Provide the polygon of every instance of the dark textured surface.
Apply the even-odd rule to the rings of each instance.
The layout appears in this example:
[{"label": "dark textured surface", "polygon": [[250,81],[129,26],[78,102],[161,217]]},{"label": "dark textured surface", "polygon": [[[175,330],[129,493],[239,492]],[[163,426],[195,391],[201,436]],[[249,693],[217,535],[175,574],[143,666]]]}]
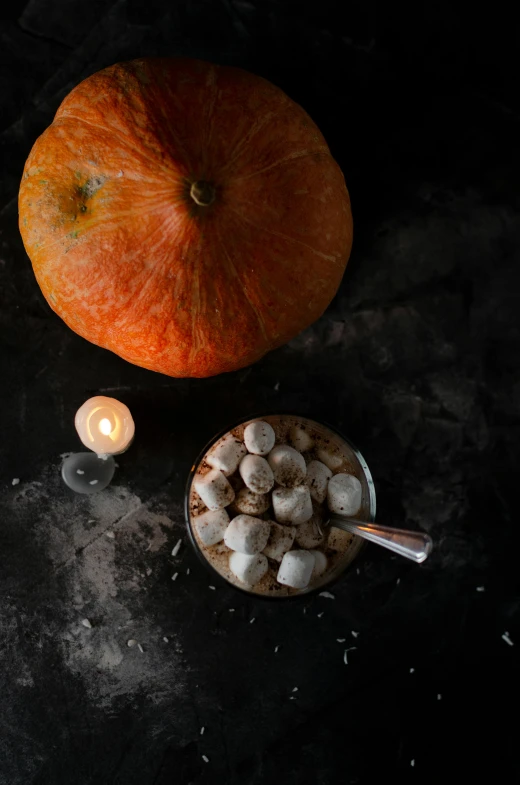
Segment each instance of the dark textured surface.
[{"label": "dark textured surface", "polygon": [[[0,337],[2,378],[0,460],[0,665],[2,692],[0,727],[0,784],[5,785],[159,785],[201,782],[315,784],[391,782],[518,782],[515,679],[520,642],[516,492],[520,466],[519,161],[515,26],[496,5],[471,18],[442,1],[408,15],[395,4],[353,3],[341,14],[342,3],[211,1],[193,3],[12,1],[0,27]],[[345,174],[353,202],[355,237],[352,259],[339,294],[321,321],[289,344],[243,372],[203,381],[177,381],[136,368],[75,336],[47,307],[37,287],[17,229],[17,191],[25,157],[66,93],[82,78],[120,59],[181,53],[248,68],[274,81],[306,108],[323,131]],[[356,568],[334,587],[335,601],[319,597],[278,607],[249,599],[212,580],[188,548],[182,514],[184,483],[193,459],[213,433],[243,415],[277,407],[315,414],[343,430],[362,449],[375,477],[380,522],[426,529],[436,541],[433,557],[420,568],[369,545]],[[131,407],[138,437],[123,457],[110,489],[86,499],[69,493],[58,476],[62,453],[79,448],[72,417],[87,396],[113,394]],[[169,554],[179,537],[184,543],[176,559]]]}]

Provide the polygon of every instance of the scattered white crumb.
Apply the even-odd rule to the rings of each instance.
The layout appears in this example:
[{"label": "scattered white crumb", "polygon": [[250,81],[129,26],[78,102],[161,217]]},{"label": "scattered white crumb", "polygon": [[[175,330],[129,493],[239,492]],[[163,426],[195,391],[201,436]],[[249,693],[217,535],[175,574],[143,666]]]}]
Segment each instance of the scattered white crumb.
[{"label": "scattered white crumb", "polygon": [[511,646],[515,645],[514,644],[510,637],[508,632],[506,632],[501,636],[503,640]]},{"label": "scattered white crumb", "polygon": [[442,695],[441,694],[437,694],[437,699],[439,702],[442,698]]},{"label": "scattered white crumb", "polygon": [[325,591],[319,594],[320,597],[322,597],[330,599],[335,599],[335,596],[329,592]]},{"label": "scattered white crumb", "polygon": [[255,622],[255,617],[251,618],[249,623],[251,624]]},{"label": "scattered white crumb", "polygon": [[338,638],[337,641],[338,642],[342,643],[345,642],[346,639],[344,638]]},{"label": "scattered white crumb", "polygon": [[229,608],[231,609],[228,609],[230,613],[236,612],[235,611],[235,609],[233,608]]},{"label": "scattered white crumb", "polygon": [[200,730],[200,735],[202,736],[204,734],[205,728],[203,725]]},{"label": "scattered white crumb", "polygon": [[477,588],[476,586],[476,591],[479,592],[483,592],[485,591],[485,587],[483,586],[478,586]]},{"label": "scattered white crumb", "polygon": [[190,568],[187,568],[186,571],[186,575],[189,575],[190,573]]},{"label": "scattered white crumb", "polygon": [[209,763],[209,759],[206,755],[202,755],[202,758],[205,763]]},{"label": "scattered white crumb", "polygon": [[402,579],[398,578],[396,581],[396,585],[399,585],[400,584],[400,580]]},{"label": "scattered white crumb", "polygon": [[144,653],[144,650],[141,644],[139,643],[138,642],[137,646],[140,652],[143,653]]},{"label": "scattered white crumb", "polygon": [[90,629],[92,628],[92,625],[89,619],[86,618],[81,621],[82,625],[87,628]]},{"label": "scattered white crumb", "polygon": [[127,642],[127,646],[130,648],[132,648],[137,645],[137,641],[134,639],[129,639]]},{"label": "scattered white crumb", "polygon": [[355,650],[358,647],[351,647],[349,648],[344,650],[344,664],[347,665],[348,665],[348,658],[347,656],[349,651]]},{"label": "scattered white crumb", "polygon": [[174,558],[178,554],[182,544],[182,539],[179,539],[173,548],[171,554]]},{"label": "scattered white crumb", "polygon": [[115,533],[112,531],[106,531],[105,534],[108,538],[113,539],[115,539]]},{"label": "scattered white crumb", "polygon": [[276,654],[279,650],[280,646],[278,645],[277,645],[274,650],[274,651]]},{"label": "scattered white crumb", "polygon": [[359,632],[355,631],[351,631],[352,636],[355,638],[357,638],[359,634]]},{"label": "scattered white crumb", "polygon": [[168,637],[164,636],[163,639],[164,642],[168,643],[169,641]]},{"label": "scattered white crumb", "polygon": [[79,475],[83,475],[85,474],[84,470],[78,469],[77,468],[76,473]]},{"label": "scattered white crumb", "polygon": [[298,687],[294,687],[292,691],[293,693],[298,691],[299,689]]},{"label": "scattered white crumb", "polygon": [[280,386],[280,382],[277,382],[274,386],[274,390],[277,391],[278,391]]},{"label": "scattered white crumb", "polygon": [[178,572],[174,573],[172,577],[172,581],[175,581],[176,580],[178,576]]},{"label": "scattered white crumb", "polygon": [[19,484],[20,482],[20,478],[13,478],[12,481],[12,485],[15,486]]},{"label": "scattered white crumb", "polygon": [[411,767],[414,767],[415,763],[415,761],[413,758],[410,763]]},{"label": "scattered white crumb", "polygon": [[322,613],[318,613],[317,616],[319,618],[321,618],[324,614],[324,612],[320,612]]},{"label": "scattered white crumb", "polygon": [[211,586],[210,584],[208,588],[213,591],[217,590],[216,589],[216,587],[212,585]]},{"label": "scattered white crumb", "polygon": [[410,673],[414,673],[415,670],[412,666],[409,671]]},{"label": "scattered white crumb", "polygon": [[98,484],[98,480],[96,479],[91,481],[90,480],[89,484],[92,485]]}]

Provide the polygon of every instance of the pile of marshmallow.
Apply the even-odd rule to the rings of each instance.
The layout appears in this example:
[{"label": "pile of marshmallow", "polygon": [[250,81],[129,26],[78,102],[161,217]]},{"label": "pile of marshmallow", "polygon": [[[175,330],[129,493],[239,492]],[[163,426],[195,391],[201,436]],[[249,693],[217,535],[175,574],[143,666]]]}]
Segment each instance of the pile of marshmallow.
[{"label": "pile of marshmallow", "polygon": [[[210,450],[204,459],[211,468],[207,474],[195,476],[194,488],[208,510],[193,519],[193,524],[203,545],[209,547],[223,541],[232,552],[229,557],[229,568],[238,580],[252,587],[263,578],[269,567],[268,558],[280,563],[276,579],[278,583],[297,589],[304,589],[327,569],[327,557],[315,547],[323,541],[323,534],[313,508],[313,499],[317,508],[326,502],[330,512],[353,517],[361,507],[362,485],[355,476],[345,473],[334,473],[342,464],[342,458],[324,449],[316,450],[317,460],[312,460],[307,464],[302,454],[315,447],[311,437],[302,427],[294,426],[289,433],[292,446],[284,444],[275,445],[275,433],[272,426],[262,420],[248,423],[244,431],[244,443],[230,432]],[[236,494],[228,479],[237,469],[245,486]],[[239,514],[231,519],[226,508],[230,503]],[[271,509],[276,521],[259,518]],[[295,541],[301,548],[292,549]]]}]

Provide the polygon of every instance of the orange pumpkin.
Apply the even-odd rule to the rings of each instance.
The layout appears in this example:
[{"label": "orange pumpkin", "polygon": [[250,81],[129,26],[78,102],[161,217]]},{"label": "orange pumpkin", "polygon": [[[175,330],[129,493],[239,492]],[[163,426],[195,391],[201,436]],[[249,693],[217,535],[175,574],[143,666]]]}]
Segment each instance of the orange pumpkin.
[{"label": "orange pumpkin", "polygon": [[64,99],[51,125],[37,140],[27,159],[19,192],[20,231],[40,288],[53,310],[78,334],[140,366],[177,377],[204,377],[247,366],[301,331],[321,315],[338,289],[352,247],[352,223],[349,198],[341,170],[332,157],[323,136],[304,110],[273,84],[244,70],[182,58],[151,58],[116,64],[85,79]]}]

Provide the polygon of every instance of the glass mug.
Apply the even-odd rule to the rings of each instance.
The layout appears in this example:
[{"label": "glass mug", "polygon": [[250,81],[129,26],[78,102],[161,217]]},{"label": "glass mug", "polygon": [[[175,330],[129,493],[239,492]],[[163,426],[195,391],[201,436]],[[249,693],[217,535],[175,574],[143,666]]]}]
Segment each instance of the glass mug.
[{"label": "glass mug", "polygon": [[[365,543],[361,537],[341,530],[333,526],[323,526],[323,543],[314,546],[314,550],[320,550],[327,556],[327,567],[323,574],[312,579],[305,589],[295,589],[276,582],[279,563],[269,559],[268,573],[254,586],[243,583],[234,576],[229,567],[229,555],[233,552],[222,541],[210,546],[204,545],[192,520],[207,509],[195,490],[194,479],[212,468],[204,461],[207,454],[224,436],[231,433],[243,441],[243,431],[249,423],[261,420],[272,425],[276,434],[276,444],[291,444],[289,433],[292,426],[303,428],[311,437],[315,444],[312,450],[302,453],[307,461],[318,458],[315,451],[320,448],[335,456],[338,464],[333,473],[344,472],[355,475],[361,483],[362,492],[360,508],[355,516],[357,520],[371,523],[375,520],[376,506],[375,488],[368,465],[359,451],[346,437],[330,426],[296,414],[269,414],[242,420],[213,437],[200,453],[190,472],[185,493],[185,514],[189,537],[198,556],[208,569],[238,590],[257,597],[278,600],[299,596],[305,596],[324,589],[343,575],[359,554]],[[237,470],[229,479],[236,492],[244,485]],[[276,521],[271,507],[266,513],[256,516],[265,520]],[[241,513],[230,505],[227,509],[230,519]],[[291,550],[300,548],[295,540]],[[328,517],[325,501],[324,520]]]}]

